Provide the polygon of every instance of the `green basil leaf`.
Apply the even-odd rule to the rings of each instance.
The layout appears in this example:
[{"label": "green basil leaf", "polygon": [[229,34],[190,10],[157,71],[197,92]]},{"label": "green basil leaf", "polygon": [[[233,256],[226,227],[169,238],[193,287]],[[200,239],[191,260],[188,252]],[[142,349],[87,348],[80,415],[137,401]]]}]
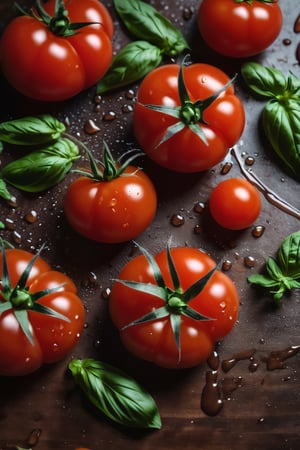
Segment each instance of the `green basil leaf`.
[{"label": "green basil leaf", "polygon": [[252,274],[254,275],[250,275],[247,279],[250,283],[259,285],[260,286],[266,288],[271,288],[279,286],[280,284],[279,282],[273,279],[266,275],[260,274]]},{"label": "green basil leaf", "polygon": [[145,40],[157,46],[165,54],[169,56],[175,56],[182,52],[183,50],[188,48],[188,45],[180,30],[175,27],[166,17],[162,15],[153,7],[149,4],[139,0],[114,0],[115,7],[123,23],[133,35],[140,39]]},{"label": "green basil leaf", "polygon": [[69,139],[65,138],[61,138],[52,145],[42,150],[38,150],[10,163],[4,167],[1,173],[2,178],[9,184],[23,191],[35,193],[46,190],[59,183],[71,169],[74,161],[79,158],[79,150],[76,144]]},{"label": "green basil leaf", "polygon": [[5,200],[10,200],[12,199],[12,195],[9,192],[7,188],[6,184],[4,180],[0,178],[0,197],[1,197]]},{"label": "green basil leaf", "polygon": [[249,89],[254,93],[264,98],[271,98],[277,95],[284,94],[287,88],[287,81],[285,76],[278,69],[265,67],[259,63],[251,62],[247,62],[242,65],[241,69],[241,73],[244,80]]},{"label": "green basil leaf", "polygon": [[75,381],[81,388],[93,405],[112,420],[118,423],[129,427],[140,428],[161,428],[161,420],[154,400],[150,394],[146,391],[132,378],[127,375],[122,371],[108,364],[92,359],[81,360],[75,359],[69,363],[69,368],[73,376]]},{"label": "green basil leaf", "polygon": [[11,144],[22,145],[39,145],[47,143],[57,140],[66,129],[64,124],[50,115],[46,114],[37,117],[31,116],[0,123],[0,140]]},{"label": "green basil leaf", "polygon": [[281,281],[284,277],[284,275],[281,270],[276,261],[272,258],[268,258],[266,265],[266,270],[268,274],[269,277],[277,281],[281,282]]},{"label": "green basil leaf", "polygon": [[282,243],[278,251],[277,255],[279,264],[284,275],[295,278],[295,279],[300,278],[300,231],[296,231],[298,232],[293,233],[286,238]]},{"label": "green basil leaf", "polygon": [[292,99],[286,99],[282,102],[275,99],[270,100],[266,105],[263,111],[262,119],[264,132],[270,143],[273,149],[283,164],[285,170],[294,178],[298,181],[300,181],[300,99],[296,100]]},{"label": "green basil leaf", "polygon": [[159,65],[162,59],[161,52],[158,48],[145,41],[135,41],[128,44],[122,49],[121,49],[113,59],[112,63],[109,69],[102,79],[99,82],[97,86],[97,93],[101,94],[113,89],[119,88],[135,82],[146,75],[146,74]]}]

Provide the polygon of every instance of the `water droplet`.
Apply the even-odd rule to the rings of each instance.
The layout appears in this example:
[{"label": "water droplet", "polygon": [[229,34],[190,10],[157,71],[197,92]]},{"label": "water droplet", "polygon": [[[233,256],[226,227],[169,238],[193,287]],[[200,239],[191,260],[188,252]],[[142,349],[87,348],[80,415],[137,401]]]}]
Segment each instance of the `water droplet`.
[{"label": "water droplet", "polygon": [[97,133],[100,129],[96,124],[93,119],[89,119],[85,124],[84,127],[84,131],[89,134],[93,134]]},{"label": "water droplet", "polygon": [[195,202],[194,209],[193,207],[194,212],[199,213],[203,213],[206,207],[205,203],[200,201],[196,203]]},{"label": "water droplet", "polygon": [[300,14],[299,14],[294,23],[294,27],[293,29],[295,33],[299,33],[300,31]]},{"label": "water droplet", "polygon": [[284,40],[282,41],[285,46],[287,46],[291,45],[292,42],[291,39],[285,38],[286,39],[282,39]]},{"label": "water droplet", "polygon": [[37,219],[37,212],[35,210],[31,210],[30,212],[26,214],[24,218],[26,222],[30,223],[30,224],[35,222]]},{"label": "water droplet", "polygon": [[111,293],[111,289],[107,287],[107,288],[104,289],[101,293],[101,297],[105,300],[109,299]]},{"label": "water droplet", "polygon": [[96,105],[100,104],[102,100],[102,99],[101,95],[95,95],[93,100]]},{"label": "water droplet", "polygon": [[182,226],[185,222],[185,220],[182,214],[178,213],[177,214],[173,214],[170,221],[173,226],[178,227]]},{"label": "water droplet", "polygon": [[265,418],[262,417],[258,419],[257,422],[259,424],[260,424],[264,423],[265,419]]},{"label": "water droplet", "polygon": [[135,95],[134,91],[131,89],[130,89],[125,93],[125,97],[130,100],[134,99]]},{"label": "water droplet", "polygon": [[194,8],[192,7],[184,7],[183,11],[182,12],[182,18],[187,21],[190,20],[193,15],[194,11]]},{"label": "water droplet", "polygon": [[232,167],[232,163],[231,162],[227,162],[222,166],[221,170],[221,174],[224,175],[228,174]]},{"label": "water droplet", "polygon": [[116,113],[112,111],[109,112],[104,114],[103,116],[103,120],[106,121],[112,121],[116,119]]},{"label": "water droplet", "polygon": [[195,225],[194,229],[194,233],[198,235],[200,235],[203,231],[203,227],[201,225],[197,224],[198,225]]},{"label": "water droplet", "polygon": [[258,225],[259,226],[255,226],[252,231],[252,236],[256,238],[258,238],[262,236],[264,234],[265,228],[264,226]]},{"label": "water droplet", "polygon": [[14,196],[12,196],[8,201],[7,199],[7,204],[10,206],[15,208],[16,206],[17,208],[17,198]]},{"label": "water droplet", "polygon": [[33,429],[30,433],[27,439],[27,442],[28,446],[33,447],[37,445],[42,432],[42,430],[40,429]]},{"label": "water droplet", "polygon": [[125,104],[123,105],[122,106],[122,112],[124,113],[128,113],[132,112],[134,108],[133,109],[133,105]]},{"label": "water droplet", "polygon": [[15,225],[13,219],[9,218],[5,218],[4,221],[5,227],[9,230],[13,230],[15,229]]},{"label": "water droplet", "polygon": [[13,233],[12,238],[15,244],[20,244],[22,240],[22,236],[16,231],[13,231]]},{"label": "water droplet", "polygon": [[248,256],[244,258],[244,263],[247,268],[252,268],[254,267],[256,262],[254,257],[250,256]]},{"label": "water droplet", "polygon": [[300,45],[299,43],[296,49],[296,58],[299,64],[300,64]]},{"label": "water droplet", "polygon": [[254,157],[250,156],[246,156],[248,157],[245,159],[245,164],[248,166],[252,166],[255,162],[255,161]]},{"label": "water droplet", "polygon": [[225,271],[229,271],[232,267],[232,262],[229,260],[225,260],[222,265],[222,270]]}]

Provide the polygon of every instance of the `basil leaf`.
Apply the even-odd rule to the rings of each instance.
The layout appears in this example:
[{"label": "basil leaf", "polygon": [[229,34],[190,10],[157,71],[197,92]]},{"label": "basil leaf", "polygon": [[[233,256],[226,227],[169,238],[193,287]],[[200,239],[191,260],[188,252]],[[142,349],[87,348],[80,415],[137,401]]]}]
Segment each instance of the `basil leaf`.
[{"label": "basil leaf", "polygon": [[31,116],[0,123],[0,140],[11,144],[22,145],[39,145],[47,143],[57,140],[66,129],[64,124],[50,115],[46,114],[37,117]]},{"label": "basil leaf", "polygon": [[263,111],[262,119],[264,132],[276,154],[283,164],[286,171],[294,178],[300,182],[300,98],[297,102],[293,99],[286,99],[283,103],[272,98],[266,105]]},{"label": "basil leaf", "polygon": [[279,263],[283,273],[287,276],[295,278],[295,279],[300,278],[300,231],[296,231],[298,232],[293,233],[286,238],[282,243],[279,250],[277,255]]},{"label": "basil leaf", "polygon": [[254,275],[250,275],[247,279],[250,283],[255,284],[256,284],[265,288],[271,288],[279,286],[280,284],[278,281],[274,280],[268,276],[267,275],[259,274],[252,274]]},{"label": "basil leaf", "polygon": [[111,66],[107,72],[97,85],[97,93],[101,94],[113,89],[119,88],[135,82],[146,75],[150,71],[159,65],[162,59],[161,52],[158,48],[145,41],[135,41],[128,44],[122,49],[121,49],[113,59]]},{"label": "basil leaf", "polygon": [[1,197],[5,200],[10,200],[12,199],[12,195],[9,192],[6,186],[6,184],[4,180],[0,178],[0,197]]},{"label": "basil leaf", "polygon": [[118,423],[129,427],[140,428],[161,428],[161,420],[155,403],[152,397],[132,378],[127,375],[122,371],[108,364],[92,359],[81,360],[75,359],[69,363],[69,368],[76,382],[81,388],[93,405],[108,417]]},{"label": "basil leaf", "polygon": [[265,67],[258,63],[252,62],[244,63],[241,68],[241,73],[244,80],[250,90],[254,93],[265,98],[273,98],[275,95],[284,93],[286,89],[286,79],[282,72],[277,69]]},{"label": "basil leaf", "polygon": [[1,172],[2,178],[9,184],[23,191],[35,193],[43,191],[59,183],[71,169],[74,161],[79,158],[79,151],[77,145],[67,138],[61,138],[52,145],[42,150],[37,150],[25,156],[6,165]]},{"label": "basil leaf", "polygon": [[189,47],[180,30],[175,27],[166,17],[162,15],[153,7],[151,5],[139,0],[114,0],[115,7],[123,23],[133,35],[140,39],[145,40],[155,45],[161,49],[163,53],[169,56],[175,56]]}]

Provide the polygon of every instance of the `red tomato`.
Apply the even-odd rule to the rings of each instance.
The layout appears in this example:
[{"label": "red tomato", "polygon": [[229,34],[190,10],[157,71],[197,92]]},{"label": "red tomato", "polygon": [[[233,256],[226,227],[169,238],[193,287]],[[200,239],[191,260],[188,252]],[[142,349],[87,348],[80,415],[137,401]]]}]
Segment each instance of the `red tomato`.
[{"label": "red tomato", "polygon": [[200,5],[198,12],[198,28],[203,38],[211,48],[221,54],[231,57],[248,57],[260,53],[270,46],[278,36],[282,27],[282,13],[279,5],[276,0],[272,2],[260,0],[243,1],[231,0],[203,0]]},{"label": "red tomato", "polygon": [[[200,111],[200,120],[190,124],[203,130],[207,143],[195,133],[188,124],[181,130],[165,141],[161,142],[169,127],[180,121],[176,118],[149,108],[144,105],[162,105],[168,107],[187,107],[180,101],[178,83],[179,65],[172,64],[162,66],[152,71],[143,79],[138,92],[138,101],[135,107],[133,119],[134,132],[137,140],[149,157],[159,164],[171,170],[182,172],[195,172],[209,169],[223,160],[229,148],[235,144],[242,134],[245,123],[245,113],[242,103],[234,93],[234,88],[232,84],[223,92],[205,109]],[[214,66],[198,63],[183,68],[184,80],[193,108],[198,100],[204,100],[223,88],[230,80],[226,74]]]},{"label": "red tomato", "polygon": [[157,198],[155,189],[149,177],[141,170],[133,166],[127,166],[123,173],[109,181],[103,181],[83,176],[78,178],[69,186],[65,198],[65,214],[71,226],[80,234],[91,240],[107,243],[115,243],[124,242],[133,238],[142,233],[150,224],[155,216],[157,205]]},{"label": "red tomato", "polygon": [[[51,270],[48,264],[39,256],[35,262],[31,270],[24,289],[18,286],[14,294],[13,290],[17,285],[21,276],[29,262],[34,256],[29,252],[19,249],[8,249],[6,253],[6,257],[11,287],[9,293],[5,293],[2,258],[0,262],[0,272],[2,276],[0,288],[0,375],[13,376],[28,374],[36,370],[44,363],[54,363],[65,357],[77,343],[83,330],[85,314],[83,304],[76,294],[76,287],[70,278],[60,272]],[[47,307],[64,316],[67,320],[36,311],[29,304],[34,293],[47,289],[51,289],[61,286],[52,293],[46,294],[35,302]],[[18,318],[21,311],[28,314],[29,328],[32,335],[32,342],[28,339],[21,326]],[[2,310],[7,301],[9,308]],[[26,302],[20,302],[24,297],[28,297]]]},{"label": "red tomato", "polygon": [[238,230],[246,228],[252,225],[259,216],[261,209],[261,202],[259,192],[251,183],[244,179],[240,178],[231,178],[223,181],[214,188],[211,194],[209,202],[209,208],[212,216],[218,224],[225,228],[233,230]]},{"label": "red tomato", "polygon": [[[235,286],[229,277],[219,270],[215,271],[201,292],[190,301],[187,305],[199,313],[214,320],[196,320],[181,314],[180,335],[180,356],[171,325],[170,316],[126,327],[134,321],[166,305],[168,310],[172,310],[171,302],[174,286],[169,269],[166,249],[156,255],[155,259],[159,267],[165,283],[164,289],[167,294],[167,302],[157,296],[133,289],[117,281],[113,285],[110,297],[110,314],[113,322],[119,330],[121,339],[125,347],[136,356],[166,368],[185,368],[195,366],[207,359],[213,350],[215,343],[231,331],[237,319],[239,304],[239,299]],[[185,247],[171,249],[171,254],[180,282],[181,289],[177,290],[176,297],[180,297],[180,293],[188,288],[215,267],[215,262],[205,253],[197,249]],[[136,257],[126,264],[119,276],[119,280],[126,280],[157,285],[150,265],[144,254]]]},{"label": "red tomato", "polygon": [[[113,32],[112,20],[105,6],[97,0],[60,0],[65,5],[71,23],[86,22],[96,22],[96,24],[84,26],[70,36],[58,35],[61,30],[53,29],[53,21],[48,25],[32,16],[21,16],[14,19],[6,28],[0,41],[0,51],[3,73],[14,88],[26,96],[35,99],[45,101],[60,101],[70,98],[96,83],[105,73],[109,67],[112,59],[112,47],[111,40]],[[54,15],[56,0],[51,0],[43,6],[48,14]]]}]

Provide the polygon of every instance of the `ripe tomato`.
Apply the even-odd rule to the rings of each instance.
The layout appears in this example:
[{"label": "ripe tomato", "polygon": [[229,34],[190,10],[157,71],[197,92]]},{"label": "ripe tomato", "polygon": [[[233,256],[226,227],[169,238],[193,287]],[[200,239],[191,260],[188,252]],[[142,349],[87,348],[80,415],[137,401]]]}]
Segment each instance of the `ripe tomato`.
[{"label": "ripe tomato", "polygon": [[225,228],[233,230],[238,230],[246,228],[252,225],[259,216],[261,209],[261,202],[259,192],[251,183],[244,179],[240,178],[230,178],[232,179],[227,179],[218,184],[212,191],[209,202],[209,208],[212,216],[218,224]]},{"label": "ripe tomato", "polygon": [[[70,278],[60,272],[52,270],[45,260],[38,256],[33,265],[25,283],[20,282],[21,277],[34,255],[24,250],[18,249],[9,249],[5,251],[10,283],[7,289],[7,279],[3,265],[3,260],[0,260],[0,274],[2,273],[0,288],[0,375],[14,376],[28,374],[36,370],[44,363],[54,363],[65,357],[77,343],[83,330],[85,314],[83,304],[76,293],[76,287]],[[52,291],[41,296],[37,293],[51,288]],[[40,311],[41,308],[51,308],[51,315],[44,311]],[[24,330],[30,335],[29,337]]]},{"label": "ripe tomato", "polygon": [[118,243],[127,241],[142,233],[150,224],[154,218],[157,206],[157,196],[153,184],[147,175],[141,170],[134,166],[128,165],[121,175],[108,181],[82,176],[71,183],[66,193],[64,207],[66,216],[71,226],[80,234],[89,239],[105,243]]},{"label": "ripe tomato", "polygon": [[[49,17],[54,15],[56,10],[56,4],[64,6],[68,12],[67,17],[57,13],[54,19],[45,22],[34,16],[26,15],[15,18],[4,31],[0,44],[0,58],[4,75],[14,88],[26,96],[35,99],[45,101],[60,101],[70,98],[96,83],[105,73],[109,67],[112,59],[112,47],[111,40],[113,32],[112,20],[106,7],[97,0],[51,0],[44,5],[44,11]],[[72,33],[72,23],[96,22],[95,24],[84,26]]]},{"label": "ripe tomato", "polygon": [[[173,279],[168,260],[168,250],[163,250],[155,256],[155,260],[160,270],[163,280],[156,295],[152,289],[149,293],[149,283],[157,289],[158,281],[152,266],[145,255],[139,255],[126,264],[120,274],[118,279],[113,285],[110,297],[110,314],[113,322],[119,330],[121,339],[125,347],[136,356],[166,368],[185,368],[195,366],[207,359],[213,350],[215,342],[221,339],[231,331],[237,319],[239,304],[239,299],[235,286],[229,277],[219,270],[215,270],[200,292],[193,296],[187,303],[183,293],[210,272],[215,266],[215,262],[204,252],[194,248],[172,248],[170,252],[179,280],[179,284]],[[213,320],[197,320],[188,315],[187,306],[193,309],[193,317],[198,313]],[[142,283],[141,290],[137,290],[133,285],[123,284],[122,280]],[[147,314],[151,314],[151,320],[132,323]],[[163,307],[168,314],[159,314]],[[180,341],[179,348],[176,341],[179,336]],[[178,318],[180,322],[178,327]]]},{"label": "ripe tomato", "polygon": [[282,13],[279,5],[276,0],[272,1],[256,0],[245,1],[235,0],[202,0],[198,12],[198,28],[203,38],[211,48],[221,54],[231,57],[248,57],[260,53],[270,46],[280,33],[282,26]]},{"label": "ripe tomato", "polygon": [[[235,144],[242,134],[245,123],[245,113],[242,103],[234,93],[234,88],[231,83],[211,104],[206,105],[205,101],[230,82],[229,77],[221,70],[211,65],[198,63],[182,68],[185,87],[189,97],[181,98],[180,66],[175,64],[162,66],[152,71],[143,79],[138,92],[138,96],[133,118],[134,133],[138,142],[151,159],[168,169],[180,172],[195,172],[209,169],[223,160],[229,148]],[[175,111],[179,106],[179,118],[148,107],[147,105],[153,105],[162,106]],[[165,140],[170,130],[179,125],[181,129]]]}]

